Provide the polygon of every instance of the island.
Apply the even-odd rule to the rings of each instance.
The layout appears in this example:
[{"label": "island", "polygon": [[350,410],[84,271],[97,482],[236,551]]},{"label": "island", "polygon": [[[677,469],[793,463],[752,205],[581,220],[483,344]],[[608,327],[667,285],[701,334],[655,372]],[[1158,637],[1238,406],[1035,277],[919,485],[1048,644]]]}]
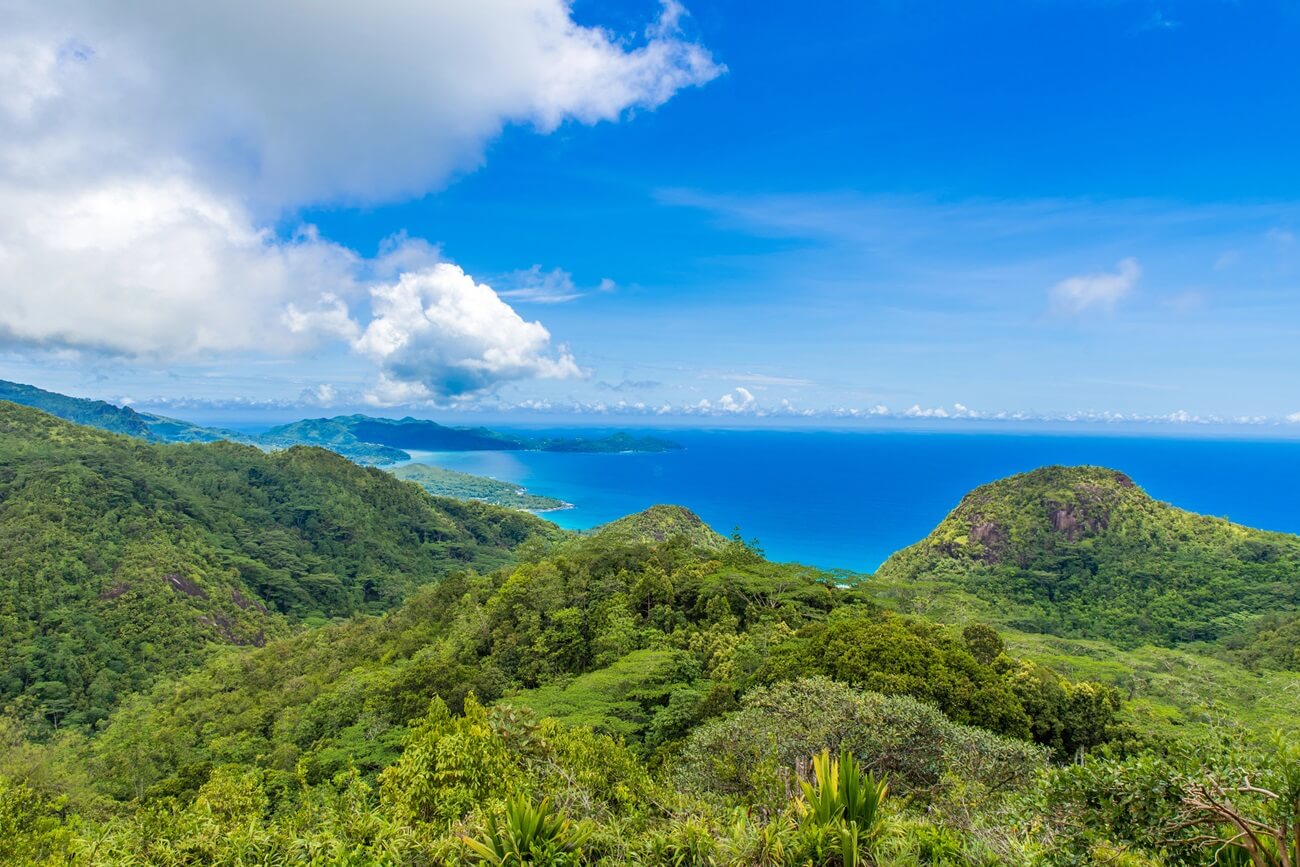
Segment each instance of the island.
[{"label": "island", "polygon": [[392,468],[389,472],[401,479],[415,483],[432,495],[465,500],[476,500],[503,507],[532,512],[549,512],[573,507],[572,505],[556,498],[529,493],[524,487],[512,483],[419,463],[411,463]]}]

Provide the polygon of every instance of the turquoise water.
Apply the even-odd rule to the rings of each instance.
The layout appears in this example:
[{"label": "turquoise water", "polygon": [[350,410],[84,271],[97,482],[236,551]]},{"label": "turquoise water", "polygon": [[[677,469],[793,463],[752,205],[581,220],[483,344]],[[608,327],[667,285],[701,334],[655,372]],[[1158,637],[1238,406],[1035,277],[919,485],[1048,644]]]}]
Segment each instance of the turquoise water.
[{"label": "turquoise water", "polygon": [[1300,532],[1300,442],[1080,436],[768,431],[673,431],[661,434],[687,446],[683,451],[660,454],[560,454],[521,452],[418,453],[417,460],[513,482],[574,504],[574,508],[545,515],[567,529],[586,529],[661,502],[688,506],[723,533],[738,527],[746,538],[756,537],[770,558],[870,572],[894,551],[924,536],[971,487],[1046,464],[1099,464],[1126,472],[1154,496],[1183,508],[1266,529]]}]

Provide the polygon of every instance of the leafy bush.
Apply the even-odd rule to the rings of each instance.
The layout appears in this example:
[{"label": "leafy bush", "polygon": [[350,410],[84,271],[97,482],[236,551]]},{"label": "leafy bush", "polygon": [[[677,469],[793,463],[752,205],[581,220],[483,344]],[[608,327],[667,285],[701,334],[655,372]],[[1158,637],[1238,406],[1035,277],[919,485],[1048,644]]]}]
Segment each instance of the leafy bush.
[{"label": "leafy bush", "polygon": [[887,775],[900,793],[927,799],[939,794],[953,777],[978,783],[995,792],[1026,785],[1045,764],[1044,751],[1029,744],[951,722],[936,709],[912,698],[863,693],[825,678],[810,678],[756,690],[745,697],[742,709],[699,727],[687,740],[673,771],[675,780],[688,790],[762,805],[774,811],[792,794],[793,780],[799,776],[807,757],[825,750],[848,750],[870,773]]}]

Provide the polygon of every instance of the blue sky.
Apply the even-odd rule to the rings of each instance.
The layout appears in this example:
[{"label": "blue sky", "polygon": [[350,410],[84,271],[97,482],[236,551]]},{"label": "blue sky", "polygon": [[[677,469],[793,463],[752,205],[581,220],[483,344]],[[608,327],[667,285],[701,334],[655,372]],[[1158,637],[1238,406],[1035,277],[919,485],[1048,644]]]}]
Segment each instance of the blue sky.
[{"label": "blue sky", "polygon": [[[486,24],[442,3],[338,4],[307,26],[292,16],[258,24],[279,38],[263,50],[238,38],[262,7],[235,3],[204,18],[141,3],[112,23],[75,1],[54,17],[32,5],[0,75],[20,76],[0,145],[26,213],[0,215],[0,250],[46,245],[0,273],[0,300],[21,313],[0,316],[0,377],[192,414],[241,407],[273,415],[349,411],[542,419],[691,418],[774,421],[941,415],[1300,422],[1300,109],[1300,5],[1293,2],[932,2],[655,4],[498,0]],[[35,236],[33,213],[77,230],[73,238]],[[24,154],[36,147],[77,156],[31,170]],[[124,107],[125,122],[94,116],[106,93]],[[275,47],[297,39],[301,79]],[[430,61],[426,37],[465,55]],[[132,76],[111,74],[128,47],[138,59]],[[122,218],[146,228],[113,245]],[[75,270],[60,251],[96,252]],[[120,152],[97,143],[124,127]],[[196,56],[167,48],[204,40]],[[87,298],[100,273],[113,285]],[[103,190],[88,206],[84,184]]]}]

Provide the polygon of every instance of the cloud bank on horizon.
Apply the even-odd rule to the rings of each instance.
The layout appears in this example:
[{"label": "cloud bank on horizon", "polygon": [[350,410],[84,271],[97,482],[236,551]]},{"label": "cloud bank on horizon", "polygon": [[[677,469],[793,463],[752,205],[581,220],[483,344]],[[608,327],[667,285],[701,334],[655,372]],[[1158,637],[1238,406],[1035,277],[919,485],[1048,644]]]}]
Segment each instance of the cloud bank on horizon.
[{"label": "cloud bank on horizon", "polygon": [[141,0],[111,6],[86,0],[6,0],[6,30],[0,37],[0,343],[15,351],[90,354],[156,364],[183,364],[249,352],[295,356],[341,342],[376,363],[373,403],[456,399],[481,394],[511,379],[580,377],[581,368],[540,322],[527,322],[487,284],[473,281],[429,244],[400,238],[372,259],[305,226],[283,238],[274,224],[308,205],[371,204],[422,195],[482,163],[487,145],[511,125],[550,134],[568,123],[616,122],[632,109],[656,109],[683,88],[705,84],[722,72],[705,48],[680,34],[681,6],[666,0],[657,18],[635,40],[575,22],[565,0],[505,0],[320,4],[305,1],[179,4]]}]

